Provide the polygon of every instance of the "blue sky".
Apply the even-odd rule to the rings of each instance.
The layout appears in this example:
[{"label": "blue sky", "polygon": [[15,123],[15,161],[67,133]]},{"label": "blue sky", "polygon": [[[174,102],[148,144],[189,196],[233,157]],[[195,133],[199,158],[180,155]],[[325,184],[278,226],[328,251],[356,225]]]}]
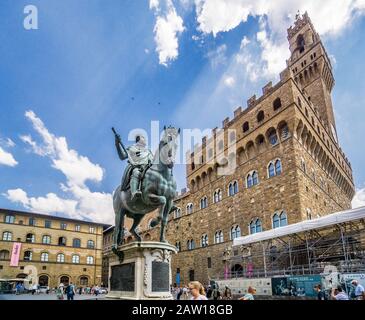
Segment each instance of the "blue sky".
[{"label": "blue sky", "polygon": [[[111,127],[115,125],[126,145],[128,133],[136,127],[150,132],[151,120],[160,121],[160,125],[174,125],[183,128],[212,128],[217,126],[239,106],[246,107],[246,100],[254,94],[260,95],[261,89],[269,80],[276,82],[289,54],[285,31],[293,21],[297,10],[308,11],[332,59],[336,84],[333,94],[333,99],[340,143],[352,164],[357,191],[354,205],[365,205],[365,172],[363,165],[365,150],[362,146],[365,111],[363,104],[365,100],[365,68],[364,61],[365,1],[299,1],[279,0],[273,5],[269,1],[229,0],[62,0],[0,0],[0,207],[4,208],[34,211],[112,223],[111,194],[119,182],[125,165],[117,158]],[[23,27],[24,7],[31,4],[38,8],[38,30],[27,30]],[[185,187],[185,166],[179,165],[175,169],[179,189]]]}]

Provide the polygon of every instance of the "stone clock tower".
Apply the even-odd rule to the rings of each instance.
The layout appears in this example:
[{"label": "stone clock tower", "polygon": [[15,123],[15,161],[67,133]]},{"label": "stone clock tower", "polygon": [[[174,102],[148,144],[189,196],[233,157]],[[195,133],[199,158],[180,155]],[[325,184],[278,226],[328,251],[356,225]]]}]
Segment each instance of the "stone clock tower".
[{"label": "stone clock tower", "polygon": [[319,115],[324,121],[330,132],[335,143],[338,143],[336,127],[332,104],[331,93],[335,83],[330,60],[320,38],[313,25],[307,13],[302,16],[298,14],[294,25],[288,29],[288,39],[290,46],[291,56],[287,63],[293,77],[299,86],[304,89],[310,100],[317,109]]}]

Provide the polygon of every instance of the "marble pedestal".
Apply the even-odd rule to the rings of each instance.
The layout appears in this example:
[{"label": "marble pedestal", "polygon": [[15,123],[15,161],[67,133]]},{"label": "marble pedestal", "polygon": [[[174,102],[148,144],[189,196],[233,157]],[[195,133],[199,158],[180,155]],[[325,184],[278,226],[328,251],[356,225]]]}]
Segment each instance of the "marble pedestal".
[{"label": "marble pedestal", "polygon": [[172,276],[171,269],[171,258],[172,254],[176,253],[176,247],[166,243],[148,241],[143,242],[133,242],[121,246],[117,249],[124,253],[124,261],[120,263],[118,257],[114,254],[109,257],[109,282],[107,299],[144,300],[168,300],[173,299],[170,290]]}]

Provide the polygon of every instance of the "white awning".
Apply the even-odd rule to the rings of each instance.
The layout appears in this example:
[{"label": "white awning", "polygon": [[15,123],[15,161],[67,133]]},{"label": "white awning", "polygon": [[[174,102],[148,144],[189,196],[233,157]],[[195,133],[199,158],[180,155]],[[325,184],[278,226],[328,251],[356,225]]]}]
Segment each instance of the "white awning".
[{"label": "white awning", "polygon": [[331,214],[315,219],[304,221],[299,223],[293,224],[283,227],[276,228],[268,231],[261,232],[246,236],[237,238],[233,242],[233,246],[246,245],[257,242],[268,240],[306,231],[323,228],[335,225],[337,224],[355,221],[362,219],[365,219],[365,207],[358,208]]}]

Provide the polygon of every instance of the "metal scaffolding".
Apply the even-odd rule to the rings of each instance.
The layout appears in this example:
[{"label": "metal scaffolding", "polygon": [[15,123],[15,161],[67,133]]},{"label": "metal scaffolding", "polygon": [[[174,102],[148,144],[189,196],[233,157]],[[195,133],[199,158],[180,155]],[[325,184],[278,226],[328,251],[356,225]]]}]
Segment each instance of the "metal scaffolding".
[{"label": "metal scaffolding", "polygon": [[[353,220],[346,219],[345,212],[338,214],[339,219],[328,224],[320,223],[316,227],[316,221],[312,219],[310,228],[306,227],[303,231],[277,234],[264,234],[255,238],[248,236],[237,240],[234,253],[229,262],[231,271],[228,275],[228,278],[250,278],[324,274],[328,268],[335,269],[340,273],[365,273],[365,207],[357,210]],[[215,278],[220,279],[226,278],[227,274],[220,274]],[[291,230],[289,225],[286,230]]]}]

